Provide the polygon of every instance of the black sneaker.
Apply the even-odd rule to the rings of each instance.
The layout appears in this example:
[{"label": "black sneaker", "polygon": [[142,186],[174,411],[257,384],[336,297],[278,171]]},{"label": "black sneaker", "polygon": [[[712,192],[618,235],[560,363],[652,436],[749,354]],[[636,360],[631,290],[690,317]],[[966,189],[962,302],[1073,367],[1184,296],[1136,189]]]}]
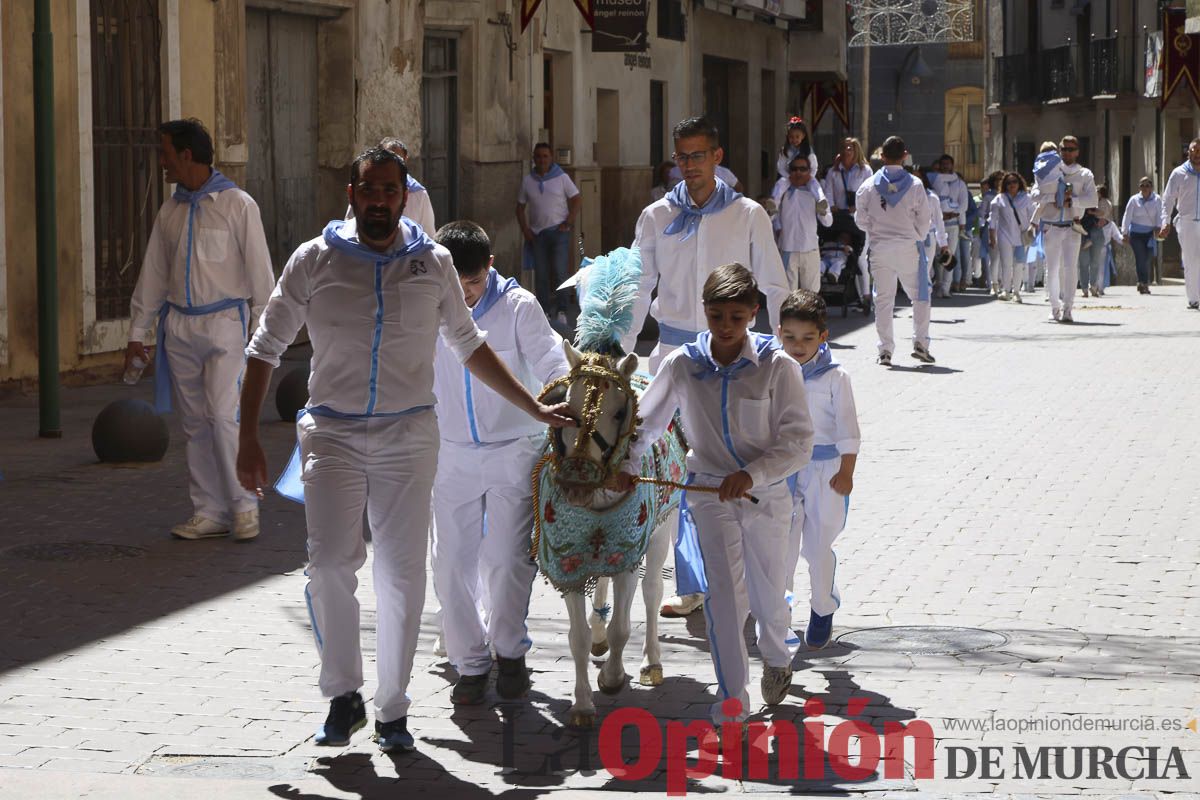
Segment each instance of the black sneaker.
[{"label": "black sneaker", "polygon": [[352,734],[365,726],[366,722],[365,708],[360,694],[354,691],[332,698],[328,715],[324,724],[315,737],[316,745],[340,747],[348,745]]},{"label": "black sneaker", "polygon": [[451,699],[453,703],[461,705],[473,705],[481,703],[485,697],[489,675],[485,673],[480,675],[462,675],[452,690]]},{"label": "black sneaker", "polygon": [[512,700],[522,697],[532,686],[526,669],[524,656],[513,659],[497,657],[498,667],[498,676],[496,684],[497,692],[503,699]]},{"label": "black sneaker", "polygon": [[375,732],[373,738],[382,752],[389,753],[393,751],[407,753],[415,750],[415,744],[413,736],[407,731],[407,717],[403,717],[386,723],[375,722]]}]

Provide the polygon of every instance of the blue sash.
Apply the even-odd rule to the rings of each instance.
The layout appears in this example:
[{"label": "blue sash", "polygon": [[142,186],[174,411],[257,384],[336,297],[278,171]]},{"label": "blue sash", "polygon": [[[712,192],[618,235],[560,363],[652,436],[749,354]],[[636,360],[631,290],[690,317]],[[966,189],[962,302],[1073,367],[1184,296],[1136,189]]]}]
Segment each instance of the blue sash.
[{"label": "blue sash", "polygon": [[[681,596],[692,594],[707,594],[708,587],[701,548],[698,539],[698,532],[687,502],[687,493],[686,488],[681,494],[678,529],[675,547],[675,574],[677,594]],[[689,472],[686,483],[690,484],[694,480],[695,474]]]},{"label": "blue sash", "polygon": [[662,344],[675,347],[681,347],[695,341],[701,332],[690,331],[674,327],[659,321],[659,342]]},{"label": "blue sash", "polygon": [[[163,414],[168,413],[172,410],[171,397],[171,374],[165,346],[166,333],[165,326],[167,316],[170,311],[174,310],[187,316],[202,316],[237,307],[244,334],[249,334],[246,329],[248,305],[244,298],[227,298],[200,306],[182,306],[169,302],[164,303],[159,309],[155,353],[155,375],[154,388],[156,413]],[[238,384],[240,389],[241,378],[239,374]]]}]

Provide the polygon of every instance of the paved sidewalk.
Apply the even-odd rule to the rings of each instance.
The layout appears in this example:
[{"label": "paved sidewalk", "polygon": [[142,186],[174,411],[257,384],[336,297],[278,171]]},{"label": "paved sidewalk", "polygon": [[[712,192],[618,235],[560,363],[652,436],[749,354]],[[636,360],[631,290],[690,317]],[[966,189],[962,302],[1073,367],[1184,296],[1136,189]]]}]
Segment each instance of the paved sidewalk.
[{"label": "paved sidewalk", "polygon": [[[1050,323],[1044,297],[1020,307],[969,294],[933,306],[935,367],[918,369],[902,348],[890,370],[874,365],[874,328],[861,314],[833,315],[836,354],[853,376],[864,437],[848,524],[838,547],[843,602],[834,633],[846,639],[818,653],[801,653],[791,697],[773,716],[801,724],[809,697],[823,700],[827,729],[853,718],[871,723],[928,721],[937,740],[934,779],[917,778],[911,744],[902,776],[846,779],[829,770],[813,781],[701,779],[689,784],[690,792],[814,792],[1038,794],[1200,792],[1200,735],[1182,726],[1200,715],[1200,570],[1200,425],[1200,313],[1188,310],[1176,282],[1139,297],[1132,287],[1113,287],[1103,299],[1077,301],[1074,326]],[[165,531],[188,514],[181,432],[173,419],[171,447],[163,463],[136,467],[100,466],[90,450],[90,422],[104,403],[149,389],[116,385],[64,390],[64,440],[36,440],[36,397],[0,403],[0,798],[294,798],[395,797],[399,791],[430,790],[436,797],[533,796],[564,791],[666,790],[665,760],[639,783],[623,783],[602,767],[596,735],[577,737],[563,728],[574,682],[562,602],[539,578],[530,607],[532,689],[529,704],[455,709],[448,699],[453,670],[432,655],[432,587],[411,692],[419,753],[389,760],[360,733],[346,750],[318,749],[311,740],[327,706],[316,690],[316,660],[303,599],[303,509],[272,495],[263,505],[263,534],[253,543],[173,541]],[[621,706],[640,706],[663,720],[702,720],[716,688],[700,615],[662,624],[666,684],[654,691],[634,684],[615,697],[596,694],[600,720]],[[1074,747],[1145,748],[1129,756],[1128,768],[1169,772],[1166,779],[1088,776],[1093,751],[1083,751],[1083,775],[1073,778]],[[1067,747],[1061,776],[1047,750],[1048,779],[1018,778],[1019,746]],[[948,778],[952,751],[959,769],[984,746],[995,747],[1004,777]],[[281,467],[295,437],[270,404],[264,438],[272,467]],[[374,604],[369,567],[361,572],[365,656],[374,659]],[[637,602],[626,670],[637,674],[644,614]],[[901,639],[902,626],[925,626],[925,648]],[[946,627],[982,629],[970,642],[959,642]],[[901,341],[911,325],[904,307],[895,325]],[[1167,767],[1175,747],[1189,777]],[[623,739],[625,758],[636,759],[635,735]]]}]

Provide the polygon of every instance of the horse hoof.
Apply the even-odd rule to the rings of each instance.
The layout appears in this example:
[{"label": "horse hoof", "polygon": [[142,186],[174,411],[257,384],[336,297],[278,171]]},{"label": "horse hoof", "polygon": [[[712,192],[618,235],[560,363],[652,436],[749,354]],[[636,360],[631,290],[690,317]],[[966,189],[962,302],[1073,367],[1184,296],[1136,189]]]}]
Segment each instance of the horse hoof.
[{"label": "horse hoof", "polygon": [[569,727],[584,730],[593,728],[595,721],[595,711],[574,711],[570,713],[569,723]]},{"label": "horse hoof", "polygon": [[639,684],[646,686],[658,686],[662,684],[664,680],[662,664],[654,664],[640,668]]},{"label": "horse hoof", "polygon": [[603,656],[608,652],[609,648],[607,640],[591,644],[591,652],[592,656],[597,657]]},{"label": "horse hoof", "polygon": [[615,695],[621,692],[625,685],[628,678],[624,673],[615,684],[607,685],[604,680],[603,671],[597,676],[597,683],[599,690],[608,695]]}]

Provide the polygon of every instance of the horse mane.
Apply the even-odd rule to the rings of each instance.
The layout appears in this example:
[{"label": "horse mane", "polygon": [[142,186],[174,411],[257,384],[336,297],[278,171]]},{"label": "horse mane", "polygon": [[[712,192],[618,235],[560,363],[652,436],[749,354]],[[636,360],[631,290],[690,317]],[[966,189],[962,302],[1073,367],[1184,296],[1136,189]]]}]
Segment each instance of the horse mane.
[{"label": "horse mane", "polygon": [[620,343],[633,325],[633,307],[637,298],[642,270],[638,250],[621,247],[584,265],[586,275],[580,299],[581,312],[576,324],[575,346],[582,351],[617,357],[626,355]]}]

